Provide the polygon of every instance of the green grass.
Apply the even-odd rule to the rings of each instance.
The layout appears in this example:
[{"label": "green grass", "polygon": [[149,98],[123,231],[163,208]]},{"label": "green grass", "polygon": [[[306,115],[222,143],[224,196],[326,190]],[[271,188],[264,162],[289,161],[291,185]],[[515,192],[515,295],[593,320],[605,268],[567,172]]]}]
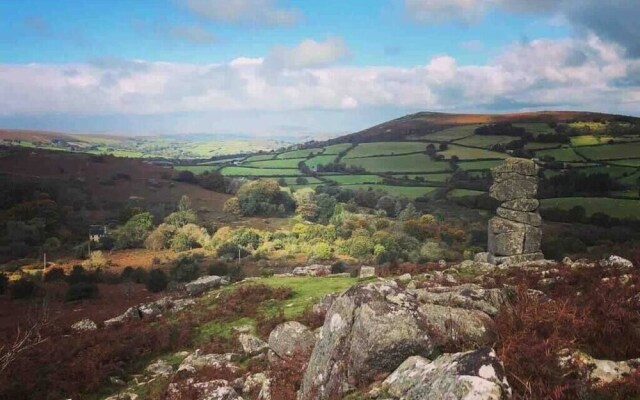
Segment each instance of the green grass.
[{"label": "green grass", "polygon": [[638,169],[631,167],[626,167],[606,165],[607,166],[601,166],[581,168],[576,168],[573,170],[584,174],[605,173],[609,174],[610,177],[615,178],[619,178],[625,175],[634,174]]},{"label": "green grass", "polygon": [[381,190],[395,196],[401,196],[406,197],[412,199],[425,195],[429,194],[438,188],[436,187],[411,187],[403,186],[381,185],[358,184],[356,185],[349,185],[344,187],[355,190],[359,189],[368,190],[370,188],[374,190]]},{"label": "green grass", "polygon": [[616,192],[612,192],[611,194],[612,196],[629,198],[633,199],[637,199],[640,197],[639,190],[637,189],[632,189],[634,190],[629,190]]},{"label": "green grass", "polygon": [[543,208],[558,208],[568,210],[576,206],[580,206],[584,207],[588,216],[598,212],[604,213],[612,217],[621,218],[627,218],[638,217],[640,213],[640,200],[603,198],[569,197],[571,198],[560,198],[544,199],[540,201]]},{"label": "green grass", "polygon": [[310,168],[314,168],[321,164],[323,165],[327,165],[335,161],[336,157],[336,155],[319,155],[305,161],[305,164]]},{"label": "green grass", "polygon": [[286,152],[282,153],[277,156],[278,159],[297,158],[305,158],[309,157],[312,153],[315,154],[319,154],[323,152],[323,148],[312,148],[308,149],[305,149]]},{"label": "green grass", "polygon": [[350,166],[356,166],[364,168],[367,172],[380,173],[386,172],[393,173],[416,173],[439,172],[445,172],[450,170],[448,162],[440,161],[432,161],[429,157],[424,154],[413,154],[407,155],[350,159],[345,159],[344,163]]},{"label": "green grass", "polygon": [[453,175],[450,173],[436,173],[432,174],[399,174],[393,175],[394,178],[399,179],[405,179],[414,180],[420,177],[424,178],[425,181],[430,182],[437,182],[442,183],[447,181]]},{"label": "green grass", "polygon": [[304,158],[293,158],[289,159],[280,159],[268,160],[260,161],[248,162],[241,164],[241,166],[261,168],[297,168],[299,163],[305,160]]},{"label": "green grass", "polygon": [[584,146],[589,146],[593,145],[606,144],[610,140],[614,138],[610,136],[583,135],[571,137],[571,142],[572,146],[577,146],[575,147]]},{"label": "green grass", "polygon": [[535,135],[547,133],[554,132],[553,128],[549,127],[549,125],[545,123],[517,123],[512,126],[525,128],[526,131]]},{"label": "green grass", "polygon": [[525,145],[525,149],[533,151],[539,150],[556,148],[562,146],[558,143],[551,143],[533,142],[529,142]]},{"label": "green grass", "polygon": [[569,162],[574,161],[586,161],[582,157],[575,152],[572,148],[568,147],[561,147],[563,148],[536,151],[535,155],[539,158],[545,156],[549,156],[553,157],[557,161]]},{"label": "green grass", "polygon": [[288,186],[294,191],[296,191],[305,188],[315,189],[317,187],[321,185],[323,185],[325,184],[321,182],[319,183],[311,183],[303,185],[297,185],[297,184]]},{"label": "green grass", "polygon": [[579,129],[588,130],[595,133],[602,132],[606,130],[608,123],[606,122],[578,121],[578,122],[569,123],[570,128],[574,128]]},{"label": "green grass", "polygon": [[595,160],[604,160],[623,159],[636,158],[640,156],[640,143],[626,143],[624,144],[602,145],[598,146],[582,147],[578,150],[581,154],[590,159]]},{"label": "green grass", "polygon": [[323,155],[337,155],[342,152],[348,149],[352,146],[350,143],[345,143],[341,144],[338,144],[326,146],[324,149]]},{"label": "green grass", "polygon": [[428,140],[439,141],[452,141],[460,139],[474,134],[475,129],[482,125],[464,125],[446,129],[429,134],[414,138],[419,138]]},{"label": "green grass", "polygon": [[620,178],[616,181],[621,184],[632,186],[639,186],[640,184],[640,172],[636,172],[638,173],[631,174],[625,177],[621,178]]},{"label": "green grass", "polygon": [[349,151],[343,159],[348,159],[362,157],[367,157],[385,155],[394,155],[412,153],[426,150],[426,144],[422,142],[376,142],[374,143],[363,143]]},{"label": "green grass", "polygon": [[[318,178],[305,176],[304,178],[307,180],[307,184],[318,184],[323,183]],[[296,183],[297,178],[293,177],[285,177],[287,178],[283,178],[288,185],[297,185],[297,181]]]},{"label": "green grass", "polygon": [[216,168],[212,166],[200,165],[190,166],[178,165],[180,166],[175,166],[174,169],[178,171],[191,171],[193,174],[198,175],[203,173],[207,171],[211,171],[216,169]]},{"label": "green grass", "polygon": [[263,168],[249,168],[233,166],[222,168],[220,172],[226,176],[269,176],[273,177],[284,176],[292,176],[301,175],[300,170],[296,169],[281,169],[269,168],[271,169]]},{"label": "green grass", "polygon": [[274,154],[261,154],[257,155],[251,156],[247,158],[246,162],[260,161],[269,160],[275,158],[276,155]]},{"label": "green grass", "polygon": [[358,184],[377,183],[381,183],[383,180],[383,178],[377,175],[333,175],[329,176],[323,176],[327,179],[344,185]]},{"label": "green grass", "polygon": [[446,159],[450,159],[454,155],[458,156],[460,160],[467,160],[490,159],[503,159],[509,156],[506,154],[482,149],[470,148],[459,146],[453,145],[449,145],[447,150],[438,153],[444,155]]},{"label": "green grass", "polygon": [[500,160],[485,160],[483,161],[467,161],[458,163],[458,167],[463,170],[467,171],[474,170],[487,170],[499,165],[504,162]]},{"label": "green grass", "polygon": [[447,193],[447,197],[455,198],[459,198],[473,196],[481,195],[486,193],[486,192],[474,190],[464,189],[453,189]]},{"label": "green grass", "polygon": [[485,135],[474,135],[455,141],[455,144],[462,145],[470,146],[487,148],[494,145],[508,143],[518,139],[517,137],[509,136],[503,136],[497,135],[493,136]]},{"label": "green grass", "polygon": [[640,167],[640,158],[635,158],[637,159],[624,159],[612,161],[612,163],[616,163],[614,164],[619,165],[634,167]]}]

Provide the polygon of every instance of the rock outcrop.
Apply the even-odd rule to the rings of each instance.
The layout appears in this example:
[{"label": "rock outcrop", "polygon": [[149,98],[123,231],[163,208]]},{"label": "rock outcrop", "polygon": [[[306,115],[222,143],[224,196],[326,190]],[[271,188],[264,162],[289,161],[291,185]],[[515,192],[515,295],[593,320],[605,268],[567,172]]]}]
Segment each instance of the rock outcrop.
[{"label": "rock outcrop", "polygon": [[314,333],[307,326],[295,321],[289,321],[276,326],[269,336],[268,344],[271,351],[270,360],[274,355],[280,358],[287,358],[292,357],[297,354],[309,355],[314,347],[316,340]]},{"label": "rock outcrop", "polygon": [[314,264],[314,265],[303,266],[294,268],[292,272],[293,276],[326,276],[331,274],[331,266],[329,265]]},{"label": "rock outcrop", "polygon": [[174,299],[166,297],[159,300],[149,303],[142,304],[131,307],[122,314],[113,318],[104,321],[104,325],[108,327],[109,326],[117,325],[136,320],[157,318],[168,312],[178,312],[195,304],[195,301],[191,299]]},{"label": "rock outcrop", "polygon": [[[486,348],[480,350],[461,353],[445,354],[432,361],[420,356],[413,356],[404,361],[382,384],[371,393],[371,397],[383,399],[396,398],[407,400],[438,399],[473,399],[494,400],[507,399],[511,397],[511,389],[506,379],[504,368],[493,350]],[[386,393],[382,396],[378,396],[382,392]]]},{"label": "rock outcrop", "polygon": [[188,295],[193,297],[198,296],[209,290],[214,289],[220,286],[222,282],[222,278],[218,276],[213,275],[211,276],[205,276],[201,277],[194,281],[185,284],[184,288]]},{"label": "rock outcrop", "polygon": [[542,220],[538,211],[539,202],[536,198],[538,183],[538,167],[533,161],[519,158],[508,158],[503,164],[491,169],[494,182],[490,189],[490,196],[502,202],[496,211],[497,216],[489,220],[488,233],[488,243],[489,261],[498,264],[512,264],[527,261],[539,260],[545,258],[540,250],[542,235]]}]

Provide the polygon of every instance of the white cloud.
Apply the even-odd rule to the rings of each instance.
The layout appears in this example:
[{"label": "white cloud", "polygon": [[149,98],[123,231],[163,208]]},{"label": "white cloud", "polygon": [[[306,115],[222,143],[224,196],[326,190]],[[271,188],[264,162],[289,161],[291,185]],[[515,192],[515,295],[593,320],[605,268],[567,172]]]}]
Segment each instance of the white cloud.
[{"label": "white cloud", "polygon": [[167,33],[171,37],[187,41],[192,43],[199,44],[210,44],[216,42],[216,37],[209,31],[205,28],[199,25],[177,25],[169,28]]},{"label": "white cloud", "polygon": [[483,50],[484,49],[484,45],[482,41],[478,40],[470,40],[468,41],[464,41],[460,43],[460,47],[461,47],[466,50],[473,52],[479,52]]},{"label": "white cloud", "polygon": [[301,18],[301,13],[294,9],[280,8],[276,7],[276,0],[177,0],[182,3],[194,13],[204,18],[214,21],[233,23],[242,23],[287,26],[295,25]]},{"label": "white cloud", "polygon": [[468,23],[472,23],[478,21],[493,6],[502,0],[405,0],[405,6],[407,14],[409,17],[419,22],[434,23],[440,23],[452,20],[461,20]]},{"label": "white cloud", "polygon": [[344,59],[349,56],[350,52],[345,42],[339,38],[330,38],[325,41],[321,42],[309,39],[303,41],[295,47],[286,47],[282,46],[274,48],[267,56],[265,61],[267,66],[277,68],[289,68],[293,69],[326,66]]},{"label": "white cloud", "polygon": [[505,111],[517,109],[566,108],[637,114],[640,97],[640,81],[636,77],[640,62],[626,58],[624,48],[591,35],[584,39],[542,40],[514,44],[487,65],[460,65],[454,58],[444,55],[435,57],[426,64],[412,67],[329,66],[343,51],[318,50],[332,47],[318,43],[298,46],[285,52],[283,68],[264,70],[274,52],[263,58],[239,58],[223,64],[195,64],[115,60],[100,60],[90,64],[0,64],[0,115],[35,116],[57,114],[84,116],[107,115],[162,115],[190,112],[289,112],[305,110],[339,110],[394,109]]}]

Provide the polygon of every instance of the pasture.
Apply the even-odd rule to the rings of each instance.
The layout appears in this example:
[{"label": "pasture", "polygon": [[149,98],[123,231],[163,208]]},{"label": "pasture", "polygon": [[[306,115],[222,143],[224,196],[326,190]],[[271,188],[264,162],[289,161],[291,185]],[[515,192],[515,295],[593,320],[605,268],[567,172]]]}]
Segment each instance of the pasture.
[{"label": "pasture", "polygon": [[447,142],[458,140],[463,138],[474,134],[475,129],[482,125],[464,125],[446,129],[425,135],[420,137],[422,139]]},{"label": "pasture", "polygon": [[582,147],[577,151],[585,157],[592,160],[607,160],[630,159],[640,157],[640,143],[625,143],[623,144],[618,144],[594,146]]},{"label": "pasture", "polygon": [[372,184],[381,183],[383,180],[383,178],[377,175],[330,175],[328,176],[322,176],[325,178],[332,181],[342,185],[365,184]]},{"label": "pasture", "polygon": [[311,149],[306,149],[290,151],[278,154],[277,157],[279,159],[302,158],[307,158],[314,154],[319,154],[323,152],[323,148],[309,148]]},{"label": "pasture", "polygon": [[493,136],[481,135],[474,135],[459,140],[455,140],[455,144],[460,145],[475,147],[489,148],[490,147],[497,144],[504,144],[519,139],[512,136],[503,136],[497,135]]},{"label": "pasture", "polygon": [[418,187],[398,186],[386,185],[374,185],[363,184],[359,185],[350,185],[346,187],[354,190],[360,189],[367,190],[381,190],[391,195],[395,196],[406,197],[410,199],[414,199],[431,193],[438,188],[436,187],[428,187],[424,186]]},{"label": "pasture", "polygon": [[573,148],[569,147],[562,147],[555,149],[535,151],[536,157],[540,158],[549,156],[554,158],[555,161],[572,162],[581,162],[586,160],[576,153]]},{"label": "pasture", "polygon": [[326,155],[337,155],[342,152],[348,149],[352,146],[350,143],[344,143],[340,144],[337,144],[331,145],[324,147],[324,152],[321,154]]},{"label": "pasture", "polygon": [[452,189],[454,190],[450,190],[447,194],[447,197],[453,198],[457,198],[470,197],[486,194],[486,192],[476,190],[462,189]]},{"label": "pasture", "polygon": [[326,165],[330,164],[334,162],[337,156],[338,155],[324,155],[324,152],[323,155],[316,156],[312,158],[305,160],[305,164],[310,168],[314,168],[318,166],[319,165]]},{"label": "pasture", "polygon": [[406,155],[379,157],[348,159],[344,159],[345,164],[349,166],[355,166],[364,168],[367,172],[380,173],[386,172],[391,173],[414,173],[437,172],[445,172],[450,170],[449,163],[442,161],[434,161],[424,154],[412,154]]},{"label": "pasture", "polygon": [[376,142],[374,143],[364,143],[360,144],[353,149],[349,151],[343,159],[344,160],[354,158],[359,158],[375,156],[385,156],[403,154],[425,151],[427,145],[422,142]]},{"label": "pasture", "polygon": [[299,163],[305,160],[301,158],[292,158],[290,159],[278,159],[261,161],[247,162],[242,164],[242,166],[260,168],[298,168]]},{"label": "pasture", "polygon": [[434,182],[443,183],[450,179],[452,175],[451,173],[435,173],[431,174],[397,174],[392,176],[397,179],[416,180],[422,178],[422,180],[429,182]]},{"label": "pasture", "polygon": [[468,160],[491,159],[503,159],[508,157],[508,155],[504,153],[497,152],[481,149],[464,147],[455,145],[448,145],[448,149],[438,153],[444,155],[446,159],[451,159],[452,156],[455,155],[461,160]]},{"label": "pasture", "polygon": [[480,161],[468,161],[460,162],[457,164],[460,169],[466,171],[487,170],[501,164],[503,160],[482,160]]},{"label": "pasture", "polygon": [[640,211],[640,200],[626,199],[618,199],[599,197],[570,197],[566,198],[554,198],[541,200],[541,208],[558,208],[568,210],[576,206],[583,206],[588,217],[598,212],[606,214],[612,217],[621,218],[638,218]]},{"label": "pasture", "polygon": [[280,168],[282,169],[270,168],[251,168],[236,166],[229,166],[221,169],[220,171],[223,175],[228,176],[245,176],[249,177],[253,176],[268,177],[291,176],[296,176],[301,174],[300,170],[296,169],[288,169]]}]

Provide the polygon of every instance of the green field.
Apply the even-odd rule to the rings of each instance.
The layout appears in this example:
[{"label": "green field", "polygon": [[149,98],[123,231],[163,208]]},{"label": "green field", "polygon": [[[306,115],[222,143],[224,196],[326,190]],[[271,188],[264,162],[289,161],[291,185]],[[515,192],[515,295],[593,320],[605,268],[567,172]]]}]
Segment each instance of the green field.
[{"label": "green field", "polygon": [[546,149],[550,149],[562,147],[559,143],[551,143],[533,142],[529,142],[525,145],[525,149],[533,151]]},{"label": "green field", "polygon": [[[321,184],[324,182],[314,177],[310,177],[306,176],[303,178],[307,180],[307,184]],[[284,180],[287,185],[298,185],[297,180],[299,178],[293,177],[285,177]]]},{"label": "green field", "polygon": [[178,171],[190,171],[194,174],[197,175],[201,174],[206,171],[211,171],[217,169],[213,166],[200,165],[190,166],[185,166],[179,165],[181,166],[175,166],[174,169]]},{"label": "green field", "polygon": [[571,137],[571,144],[576,147],[583,146],[589,146],[594,145],[607,144],[609,140],[615,139],[613,137],[609,136],[584,135]]},{"label": "green field", "polygon": [[582,147],[577,151],[588,158],[594,160],[601,160],[628,159],[640,157],[640,143],[626,143],[624,144],[603,145],[597,146]]},{"label": "green field", "polygon": [[582,161],[586,161],[582,157],[575,152],[572,148],[568,147],[562,147],[562,148],[546,150],[541,150],[536,152],[536,157],[540,158],[544,156],[549,156],[553,157],[557,161],[568,162],[575,161],[579,162]]},{"label": "green field", "polygon": [[412,199],[428,194],[432,192],[438,188],[434,187],[407,187],[403,186],[381,185],[374,185],[363,184],[359,185],[349,185],[345,187],[354,190],[360,189],[367,190],[370,188],[384,191],[392,195],[397,196],[406,197]]},{"label": "green field", "polygon": [[347,153],[343,160],[354,158],[358,158],[376,156],[383,156],[403,154],[418,152],[426,150],[426,144],[422,142],[376,142],[374,143],[362,143]]},{"label": "green field", "polygon": [[383,178],[377,175],[332,175],[323,177],[327,179],[343,185],[362,184],[366,184],[373,183],[371,184],[381,183],[383,180]]},{"label": "green field", "polygon": [[640,216],[640,200],[623,199],[601,198],[571,197],[565,198],[542,199],[541,204],[542,208],[558,208],[568,210],[576,206],[580,206],[584,207],[588,216],[598,212],[604,213],[612,217],[621,218],[631,218]]},{"label": "green field", "polygon": [[545,123],[517,123],[512,125],[516,127],[523,127],[526,131],[535,135],[547,133],[554,132],[553,128],[549,127],[549,125]]},{"label": "green field", "polygon": [[242,166],[250,167],[263,168],[297,168],[299,163],[305,160],[301,158],[295,159],[280,159],[260,161],[251,162],[243,163]]},{"label": "green field", "polygon": [[326,146],[323,153],[321,154],[328,155],[336,155],[348,149],[352,146],[350,143],[345,143],[341,144],[338,144]]},{"label": "green field", "polygon": [[251,156],[246,159],[246,162],[250,162],[259,161],[269,160],[275,158],[276,155],[274,154],[260,154],[252,156]]},{"label": "green field", "polygon": [[477,147],[487,148],[494,145],[508,143],[518,139],[517,137],[509,136],[503,136],[497,135],[493,136],[489,135],[474,135],[455,141],[455,144],[468,146]]},{"label": "green field", "polygon": [[337,156],[335,155],[325,155],[323,154],[306,160],[305,163],[309,168],[314,168],[318,166],[319,165],[326,165],[330,164],[334,162]]},{"label": "green field", "polygon": [[626,159],[616,160],[611,162],[612,164],[625,166],[634,167],[640,167],[640,158],[635,158],[637,159]]},{"label": "green field", "polygon": [[605,165],[607,166],[601,166],[581,168],[574,168],[574,172],[575,171],[585,174],[603,173],[607,173],[610,177],[614,178],[618,178],[636,173],[637,169],[632,167],[628,167]]},{"label": "green field", "polygon": [[447,193],[447,197],[454,198],[470,197],[485,194],[486,192],[474,190],[464,189],[453,189]]},{"label": "green field", "polygon": [[617,192],[612,192],[611,195],[617,197],[623,197],[633,199],[638,199],[640,196],[639,190],[635,189],[634,190],[630,190]]},{"label": "green field", "polygon": [[421,177],[424,181],[431,182],[437,182],[442,183],[447,181],[453,175],[450,173],[435,173],[433,174],[399,174],[393,175],[394,178],[399,179],[403,179],[414,180]]},{"label": "green field", "polygon": [[286,152],[278,154],[277,159],[299,158],[306,158],[313,154],[319,154],[323,152],[323,148],[312,148],[308,149],[305,149]]},{"label": "green field", "polygon": [[437,172],[447,172],[450,168],[448,162],[440,161],[432,161],[429,157],[424,154],[412,154],[408,155],[349,159],[344,160],[345,164],[352,166],[356,166],[364,168],[367,172],[380,173],[386,172],[393,173],[406,173]]},{"label": "green field", "polygon": [[490,159],[503,159],[508,157],[508,155],[503,153],[486,150],[482,149],[470,148],[454,145],[449,145],[447,151],[438,152],[446,157],[444,158],[450,159],[454,155],[458,156],[460,160],[467,160]]},{"label": "green field", "polygon": [[419,137],[419,138],[428,140],[439,141],[452,141],[460,139],[474,134],[475,129],[482,125],[463,125],[465,126],[460,126],[446,129],[429,134]]},{"label": "green field", "polygon": [[487,170],[492,168],[503,163],[501,160],[483,160],[481,161],[468,161],[460,162],[457,164],[459,168],[466,171],[477,170]]},{"label": "green field", "polygon": [[221,173],[226,176],[268,176],[272,177],[285,176],[292,176],[301,175],[300,170],[296,169],[255,168],[250,168],[234,166],[229,166],[221,169]]}]

